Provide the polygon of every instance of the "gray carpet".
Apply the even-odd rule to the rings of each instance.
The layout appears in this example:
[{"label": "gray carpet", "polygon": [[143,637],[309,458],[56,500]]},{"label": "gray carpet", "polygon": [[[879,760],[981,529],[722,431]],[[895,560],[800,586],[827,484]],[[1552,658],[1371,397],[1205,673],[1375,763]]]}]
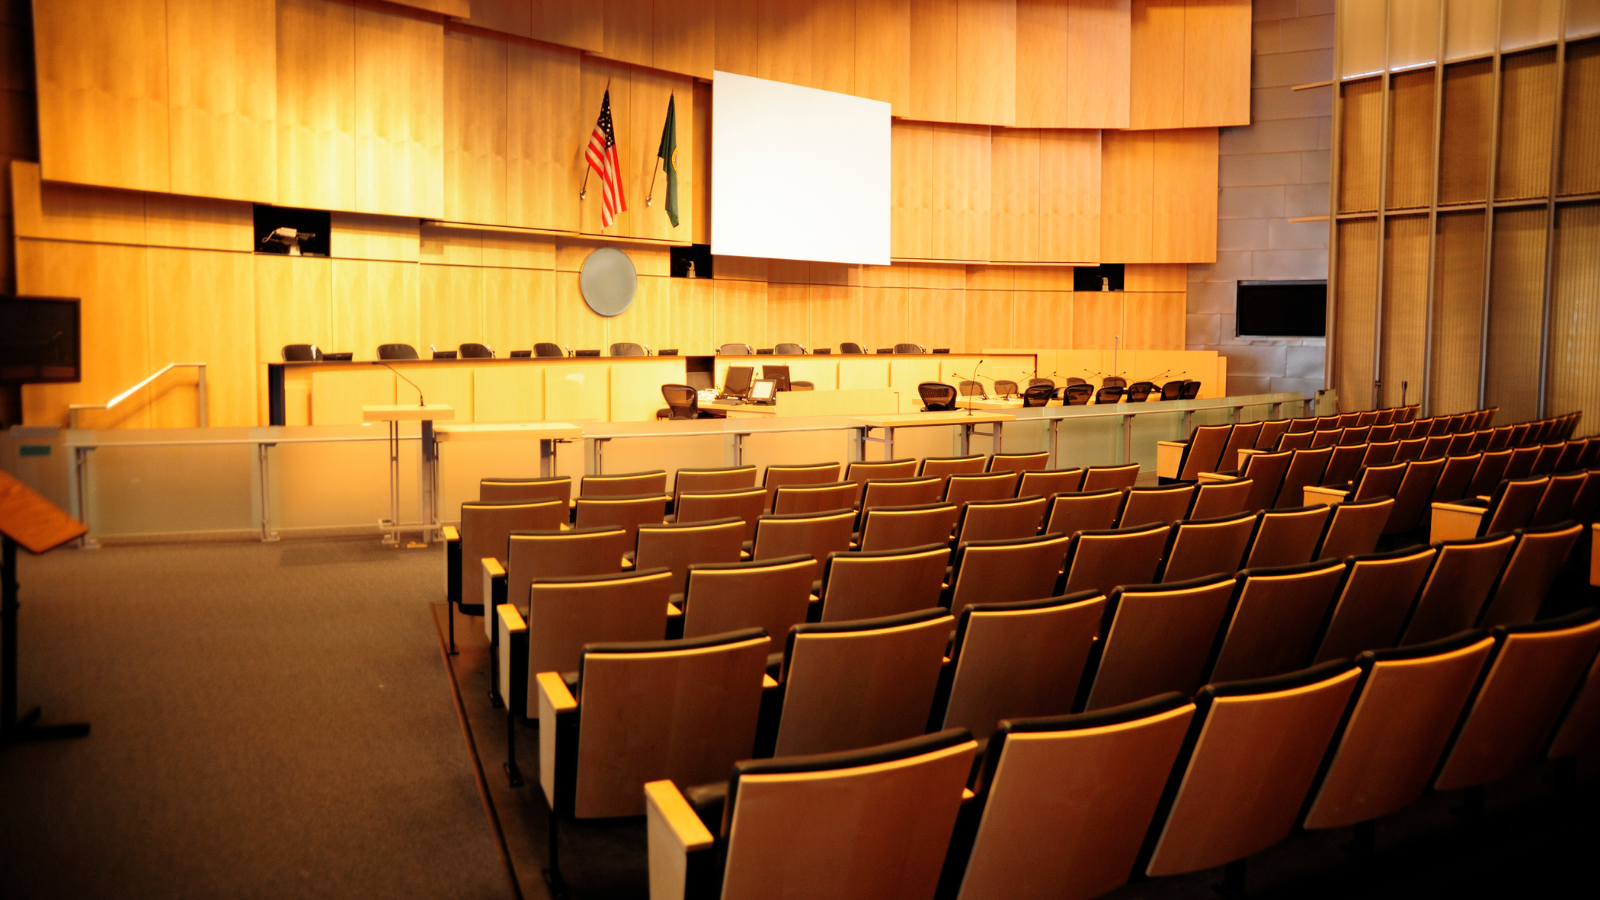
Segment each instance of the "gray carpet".
[{"label": "gray carpet", "polygon": [[476,779],[432,621],[431,605],[443,593],[441,552],[385,550],[374,540],[64,549],[21,560],[21,706],[43,705],[47,722],[90,721],[88,739],[0,748],[0,897],[509,897],[513,890]]}]

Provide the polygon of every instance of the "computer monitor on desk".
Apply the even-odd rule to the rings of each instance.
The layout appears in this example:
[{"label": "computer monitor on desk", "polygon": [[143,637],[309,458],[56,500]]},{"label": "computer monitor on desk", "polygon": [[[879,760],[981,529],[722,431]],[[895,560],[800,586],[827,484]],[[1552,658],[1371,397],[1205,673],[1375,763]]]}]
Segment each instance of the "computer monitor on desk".
[{"label": "computer monitor on desk", "polygon": [[776,391],[791,391],[789,365],[762,365],[763,378],[773,380],[776,384]]},{"label": "computer monitor on desk", "polygon": [[754,403],[761,404],[770,404],[774,402],[777,389],[777,383],[767,377],[754,382],[751,390],[749,399]]},{"label": "computer monitor on desk", "polygon": [[724,396],[743,398],[747,396],[751,386],[754,367],[750,366],[729,366],[726,372],[723,392]]}]

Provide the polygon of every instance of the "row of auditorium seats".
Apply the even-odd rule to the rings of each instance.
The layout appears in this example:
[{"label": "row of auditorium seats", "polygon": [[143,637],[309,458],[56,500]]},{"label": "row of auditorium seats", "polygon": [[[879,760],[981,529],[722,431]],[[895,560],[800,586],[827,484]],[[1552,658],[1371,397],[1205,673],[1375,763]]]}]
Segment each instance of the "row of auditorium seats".
[{"label": "row of auditorium seats", "polygon": [[[686,566],[681,580],[671,567],[615,574],[601,579],[586,579],[598,583],[594,586],[603,589],[619,590],[622,582],[632,582],[643,578],[659,585],[651,601],[644,601],[634,598],[639,611],[657,610],[643,617],[653,622],[653,634],[647,629],[634,638],[647,641],[653,636],[661,636],[670,626],[666,623],[681,609],[680,623],[687,640],[697,647],[702,647],[731,639],[727,634],[707,633],[707,628],[738,627],[739,615],[728,616],[729,608],[736,605],[738,600],[762,599],[784,593],[766,585],[753,587],[748,584],[742,589],[737,585],[741,576],[760,576],[781,581],[786,577],[792,588],[785,595],[793,607],[798,596],[798,608],[807,610],[806,618],[822,618],[821,622],[814,625],[791,626],[787,631],[792,635],[782,663],[769,673],[765,680],[770,682],[762,692],[771,697],[777,697],[776,708],[782,712],[775,721],[771,716],[758,722],[761,746],[771,748],[766,752],[777,752],[781,754],[806,752],[804,736],[815,733],[815,727],[808,730],[805,710],[811,710],[813,719],[817,719],[817,709],[836,708],[843,699],[830,693],[844,683],[846,687],[864,684],[860,672],[848,674],[837,667],[849,665],[850,660],[858,656],[863,639],[875,632],[898,629],[898,637],[914,644],[916,635],[922,635],[930,646],[934,643],[931,636],[943,629],[943,635],[949,635],[952,617],[941,608],[935,608],[902,614],[900,618],[911,617],[916,620],[898,624],[888,628],[870,628],[847,612],[840,615],[837,620],[826,612],[833,601],[850,596],[850,591],[835,595],[830,592],[836,586],[850,583],[850,562],[864,569],[877,568],[880,572],[885,571],[884,564],[890,561],[889,557],[910,558],[924,573],[922,584],[932,584],[935,600],[943,593],[949,609],[963,617],[958,629],[958,635],[965,631],[970,614],[969,610],[982,611],[984,604],[963,602],[957,606],[952,595],[960,589],[963,572],[988,571],[989,575],[979,577],[976,583],[983,586],[973,599],[987,600],[1003,589],[1008,575],[1013,583],[1026,582],[1028,578],[1016,574],[1031,569],[1036,573],[1047,573],[1050,578],[1057,579],[1057,589],[1066,587],[1058,581],[1064,577],[1061,573],[1071,568],[1067,555],[1072,553],[1093,536],[1080,534],[1069,541],[1065,536],[1058,537],[1049,535],[1020,541],[992,542],[1001,545],[993,547],[957,541],[958,553],[955,565],[948,576],[950,586],[941,583],[941,576],[945,576],[945,564],[950,558],[950,549],[948,544],[912,549],[908,552],[872,553],[857,552],[834,556],[830,550],[822,579],[830,583],[822,588],[822,593],[814,600],[810,593],[816,583],[811,580],[818,564],[814,555],[801,553],[773,560],[760,559],[750,563],[729,562],[707,565]],[[1576,525],[1570,525],[1562,529],[1552,529],[1549,534],[1539,533],[1516,535],[1485,543],[1495,545],[1483,547],[1479,552],[1468,552],[1468,548],[1448,547],[1423,548],[1424,553],[1420,556],[1414,552],[1400,554],[1410,566],[1428,570],[1422,578],[1426,585],[1417,587],[1414,612],[1409,604],[1403,612],[1403,618],[1399,620],[1406,630],[1393,632],[1403,641],[1410,642],[1413,634],[1425,634],[1427,628],[1437,629],[1460,618],[1461,601],[1445,602],[1455,599],[1460,592],[1451,588],[1465,584],[1508,585],[1522,585],[1541,582],[1539,577],[1525,577],[1536,570],[1541,560],[1548,569],[1553,559],[1557,568],[1579,533]],[[1376,557],[1347,563],[1333,560],[1319,566],[1313,563],[1302,572],[1248,572],[1241,576],[1220,575],[1211,580],[1220,582],[1225,586],[1232,609],[1218,616],[1218,621],[1225,620],[1230,624],[1225,634],[1234,632],[1235,625],[1241,629],[1231,643],[1238,649],[1228,653],[1230,642],[1226,637],[1219,637],[1221,644],[1209,664],[1215,680],[1220,680],[1224,675],[1230,678],[1245,677],[1227,666],[1239,666],[1238,659],[1252,660],[1256,654],[1250,651],[1253,643],[1257,651],[1266,643],[1278,642],[1282,624],[1280,620],[1283,610],[1291,605],[1301,611],[1317,609],[1317,603],[1293,603],[1289,600],[1299,600],[1316,592],[1308,590],[1304,579],[1310,576],[1318,576],[1324,584],[1351,584],[1355,566],[1365,563],[1376,573],[1385,565],[1394,565],[1388,558]],[[564,664],[555,664],[556,668],[543,671],[524,655],[521,660],[516,660],[517,655],[532,653],[526,643],[529,627],[534,626],[531,633],[538,635],[548,630],[550,621],[559,621],[559,616],[554,619],[546,619],[546,627],[538,627],[535,618],[538,607],[535,601],[542,589],[560,592],[563,588],[559,583],[546,584],[542,581],[529,584],[529,604],[525,621],[515,604],[501,603],[496,611],[500,627],[504,632],[493,657],[505,662],[496,678],[502,693],[514,704],[520,701],[521,707],[531,712],[532,708],[528,706],[535,694],[539,695],[541,714],[548,708],[554,721],[549,721],[541,728],[541,736],[557,733],[574,733],[571,729],[553,728],[563,711],[570,713],[574,719],[579,698],[588,703],[587,687],[582,675],[562,677],[555,673],[568,671]],[[777,525],[784,517],[792,521],[781,524],[801,525],[793,519],[805,519],[834,518],[836,533],[843,533],[845,541],[854,532],[863,543],[867,537],[866,526],[872,523],[875,515],[889,513],[920,513],[920,510],[904,511],[862,502],[862,511],[858,512],[852,508],[845,508],[831,514],[826,512],[787,517],[766,515],[758,517],[758,529],[770,524]],[[1332,616],[1334,622],[1354,621],[1370,625],[1373,618],[1392,626],[1396,620],[1395,609],[1400,605],[1392,599],[1395,592],[1391,590],[1388,603],[1375,603],[1365,596],[1350,600],[1343,596],[1343,590],[1337,603],[1332,605],[1324,604],[1327,609],[1325,615]],[[1120,490],[1108,491],[1117,500],[1118,522],[1126,519],[1128,508],[1138,501],[1175,510],[1176,493],[1197,494],[1202,492],[1196,486],[1180,485],[1175,488]],[[547,779],[542,771],[541,782],[555,812],[584,817],[575,805],[570,807],[566,805],[577,794],[581,794],[582,777],[578,776],[573,783],[564,787],[559,784],[559,773]],[[1522,576],[1507,576],[1483,578],[1483,558],[1503,549],[1504,553],[1495,557],[1495,562],[1508,562],[1512,559],[1509,544],[1519,544],[1530,549],[1517,558],[1533,561],[1521,563],[1525,571]],[[728,556],[737,552],[734,541],[743,535],[744,522],[737,517],[722,522],[700,523],[690,528],[703,527],[722,530],[723,553]],[[1169,532],[1165,525],[1159,525],[1152,529],[1123,529],[1122,534],[1107,536],[1122,541],[1136,536],[1149,540],[1138,532],[1154,530],[1161,536],[1163,546],[1171,539],[1177,539],[1184,526],[1192,528],[1216,525],[1208,522],[1181,522]],[[962,639],[958,637],[951,664],[937,670],[936,689],[944,690],[951,686],[943,683],[960,679],[963,665]],[[672,526],[655,526],[645,525],[639,529],[633,547],[638,565],[642,566],[655,560],[650,544],[646,539],[652,532],[669,530]],[[1018,638],[1014,633],[1008,640],[1003,635],[995,646],[1000,649],[1004,662],[997,664],[991,663],[990,668],[999,671],[1014,670],[1035,671],[1037,667],[1017,666],[1013,658]],[[980,678],[983,668],[971,660],[975,658],[971,653],[965,653],[965,663],[968,674],[968,693],[943,694],[944,707],[948,716],[953,702],[960,708],[959,700],[971,692],[974,678]],[[963,478],[986,477],[975,472],[947,472],[940,475],[929,476],[919,479],[912,475],[902,476],[913,481],[931,481],[935,487],[943,480],[947,497],[951,486],[960,484]],[[1350,638],[1351,626],[1341,624],[1340,628],[1331,628],[1323,634],[1323,644],[1327,644],[1328,638],[1344,635],[1344,640],[1354,646],[1388,646],[1393,640],[1375,643],[1358,637]],[[802,654],[799,662],[792,657],[798,647],[809,647],[811,642],[800,640],[808,629],[817,629],[816,638],[832,637],[830,652],[825,645],[809,655]],[[1037,605],[1042,609],[1073,606],[1101,596],[1090,591],[1092,595],[1083,595],[1074,600],[1070,598],[1056,598],[1072,601],[1052,604],[1046,601],[1023,602],[1023,606]],[[772,626],[770,618],[762,622],[762,630],[746,633],[746,641],[753,643],[759,638],[763,651],[767,645],[766,635],[774,633],[772,627],[782,628],[782,622]],[[1397,579],[1392,571],[1386,571],[1371,577],[1354,579],[1358,583],[1387,586],[1392,585]],[[700,650],[689,650],[690,645],[673,642],[659,646],[657,657],[664,653],[683,652],[693,655],[706,655]],[[715,598],[710,603],[712,612],[723,614],[704,620],[710,624],[699,625],[697,602],[702,602],[707,598]],[[1488,610],[1508,606],[1510,601],[1500,602],[1498,589],[1492,599],[1483,599],[1480,607],[1474,607],[1474,611],[1481,609],[1486,616]],[[1019,588],[1021,597],[1036,597],[1044,593],[1042,582]],[[1260,529],[1267,516],[1253,516],[1247,513],[1241,516],[1254,532]],[[1109,559],[1124,559],[1142,554],[1119,548],[1105,556]],[[855,584],[873,584],[872,572],[858,572],[853,576]],[[926,460],[915,466],[919,470],[925,470],[931,462],[936,473],[941,466],[948,465],[948,461]],[[1134,637],[1135,632],[1125,629],[1123,633],[1130,636],[1114,646],[1135,646],[1141,642]],[[1301,617],[1302,623],[1311,622],[1315,628],[1323,625],[1325,617],[1306,614]],[[1150,588],[1158,593],[1173,593],[1185,585],[1157,585]],[[674,585],[682,585],[684,593],[676,607],[670,604]],[[639,644],[610,648],[619,654],[634,652],[647,645]],[[1294,658],[1297,651],[1292,647],[1278,647],[1280,660]],[[579,654],[576,661],[583,672],[588,658],[579,645],[572,650]],[[866,492],[874,487],[870,470],[865,475],[865,483],[861,484],[863,499]],[[1214,642],[1208,634],[1193,643],[1211,650]],[[1099,614],[1086,614],[1079,610],[1081,620],[1099,622],[1103,617]],[[1015,554],[1022,554],[1037,558],[1032,566],[1019,564],[1020,557]],[[594,603],[575,602],[568,605],[568,609],[582,608],[592,610]],[[1130,590],[1136,595],[1139,589],[1127,589],[1113,593],[1113,597],[1120,600],[1128,595]],[[559,756],[563,747],[558,737],[548,749]],[[1315,510],[1323,517],[1319,524],[1340,511]],[[1456,613],[1456,618],[1433,611],[1447,606]],[[848,499],[856,497],[856,484],[850,484],[851,492],[837,497]],[[1047,502],[1058,503],[1074,498],[1062,496],[1050,496]],[[874,591],[858,589],[854,592],[857,597],[870,597]],[[959,511],[969,514],[974,508],[971,501],[963,504]],[[612,551],[608,556],[617,566],[621,561],[621,554]],[[893,683],[885,688],[893,693],[904,688],[894,686],[902,683],[889,679]],[[987,568],[972,561],[985,556],[990,557]],[[943,520],[943,535],[949,535],[952,526],[948,520]],[[1548,548],[1563,541],[1567,541],[1561,553]],[[1413,629],[1406,623],[1416,619],[1420,614],[1422,624]],[[907,579],[897,576],[888,578],[888,584],[896,584]],[[1110,631],[1101,645],[1110,653]],[[1334,610],[1351,610],[1342,619],[1334,614]],[[1216,585],[1207,585],[1218,596],[1225,592]],[[942,665],[944,641],[941,637],[938,656]],[[498,598],[491,596],[486,598],[491,604],[507,596],[502,592]],[[825,476],[838,478],[838,470],[836,466]],[[665,487],[665,473],[658,473],[661,480],[658,490]],[[797,697],[792,706],[788,699],[792,691],[797,691]],[[1229,661],[1221,670],[1222,675],[1216,675],[1218,663]],[[1342,504],[1349,507],[1353,513],[1362,503]],[[713,586],[699,589],[698,578]],[[1163,652],[1159,658],[1177,658],[1171,652]],[[1105,652],[1095,664],[1103,670]],[[578,766],[576,759],[577,749],[569,747],[573,754],[573,765]],[[937,728],[938,722],[931,717],[927,726]],[[1190,505],[1198,498],[1187,495],[1184,499]],[[564,511],[565,500],[552,506]],[[1155,554],[1159,562],[1164,552],[1158,547]],[[754,482],[754,470],[750,469],[748,477],[750,482]],[[1253,593],[1244,584],[1259,585]],[[1329,578],[1329,571],[1340,574],[1341,578]],[[1235,535],[1239,529],[1236,523],[1225,523],[1232,526]],[[993,728],[992,722],[999,720],[990,716],[991,724],[979,728]],[[1259,633],[1252,637],[1248,634],[1252,627]],[[616,529],[625,541],[625,529]],[[546,640],[554,639],[552,632],[544,635]],[[775,502],[780,491],[776,489],[772,492]],[[1019,478],[1001,473],[1003,479]],[[677,500],[681,503],[685,498],[680,491]],[[495,565],[495,560],[486,560],[485,565]],[[657,760],[652,763],[660,768],[663,761]],[[867,609],[854,613],[858,615],[874,610]],[[765,705],[771,709],[775,704],[769,700]],[[610,815],[619,813],[590,813],[594,815]],[[1066,545],[1063,553],[1057,553],[1061,545]],[[742,758],[742,753],[735,753],[733,759]],[[810,610],[821,612],[821,616],[814,616]],[[807,677],[801,677],[807,672],[818,673]],[[1250,672],[1247,663],[1242,671],[1246,673]],[[516,666],[514,661],[523,661],[523,666]],[[1095,680],[1084,684],[1099,683],[1098,675]],[[1533,590],[1535,594],[1542,595],[1543,590]],[[1281,668],[1281,664],[1273,664],[1268,667]],[[1252,615],[1241,610],[1256,610]],[[1359,627],[1354,627],[1357,634],[1363,633]],[[1279,588],[1275,594],[1269,585]],[[833,571],[834,565],[839,567],[838,574]],[[562,766],[558,771],[567,771],[568,767]],[[597,647],[589,646],[588,651],[595,651]],[[1525,598],[1521,606],[1526,609],[1527,605]],[[660,500],[664,509],[665,495]],[[1049,559],[1053,554],[1057,555],[1053,562]],[[1245,598],[1252,598],[1252,602],[1245,603]],[[547,615],[557,609],[545,610]],[[1302,634],[1307,630],[1303,627],[1298,631]],[[880,575],[878,584],[885,583]],[[620,814],[636,814],[640,811],[636,809],[631,813]],[[1532,607],[1537,608],[1537,596]],[[1187,607],[1194,608],[1197,604],[1191,603]],[[1316,639],[1314,632],[1308,640]],[[808,667],[804,660],[812,660]],[[1111,576],[1114,582],[1120,576]],[[1121,658],[1114,653],[1113,660]],[[1114,665],[1108,671],[1117,671]],[[635,799],[638,785],[635,781]],[[976,721],[983,721],[981,714]],[[936,504],[948,507],[952,504]],[[1126,607],[1132,610],[1136,604]],[[1116,628],[1114,618],[1111,627]],[[1088,657],[1080,657],[1080,663]],[[766,497],[764,489],[760,496]],[[1036,515],[1033,522],[1040,521]],[[797,712],[790,715],[791,708]],[[560,800],[565,795],[568,801]],[[1464,576],[1461,571],[1470,572]],[[570,494],[570,481],[567,490]],[[582,490],[589,491],[586,485]],[[744,570],[762,570],[757,572]],[[894,699],[903,699],[896,695]],[[994,463],[982,467],[987,468]]]},{"label": "row of auditorium seats", "polygon": [[[1015,718],[1002,722],[984,746],[964,727],[834,754],[733,761],[706,777],[685,767],[642,786],[653,900],[774,896],[800,872],[819,897],[921,896],[1077,900],[1113,891],[1134,876],[1161,877],[1226,866],[1225,894],[1243,895],[1246,859],[1288,837],[1296,827],[1320,830],[1355,826],[1358,843],[1370,851],[1375,821],[1420,799],[1430,789],[1475,792],[1544,758],[1568,759],[1600,738],[1600,617],[1588,610],[1563,619],[1463,633],[1430,644],[1370,652],[1270,678],[1209,684],[1192,696],[1181,691],[1067,716]],[[559,804],[585,792],[584,776],[620,752],[613,735],[588,739],[571,748],[576,771],[553,772],[544,789]],[[585,719],[617,708],[608,683],[582,689]],[[584,659],[617,665],[621,656],[593,647]],[[753,654],[741,680],[753,694],[759,663]],[[709,648],[679,665],[707,668]],[[749,732],[748,712],[738,720],[740,748]]]}]

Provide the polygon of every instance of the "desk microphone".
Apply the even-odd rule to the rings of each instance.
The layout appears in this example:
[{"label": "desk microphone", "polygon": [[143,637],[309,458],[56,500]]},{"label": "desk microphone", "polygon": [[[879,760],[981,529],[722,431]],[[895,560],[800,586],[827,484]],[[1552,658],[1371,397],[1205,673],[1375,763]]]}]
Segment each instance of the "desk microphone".
[{"label": "desk microphone", "polygon": [[399,371],[386,362],[380,361],[380,363],[395,373],[400,378],[417,390],[419,395],[419,407],[426,405],[423,396],[422,389]]},{"label": "desk microphone", "polygon": [[569,345],[563,345],[565,351],[567,356],[570,357],[572,356],[572,352]]},{"label": "desk microphone", "polygon": [[[978,379],[978,372],[984,361],[981,357],[974,369],[972,381],[978,383],[980,392],[982,392],[982,387],[981,383]],[[967,409],[970,418],[973,413],[973,408],[970,400]]]},{"label": "desk microphone", "polygon": [[647,343],[642,345],[645,352],[646,356],[652,355],[650,349],[649,345]]}]

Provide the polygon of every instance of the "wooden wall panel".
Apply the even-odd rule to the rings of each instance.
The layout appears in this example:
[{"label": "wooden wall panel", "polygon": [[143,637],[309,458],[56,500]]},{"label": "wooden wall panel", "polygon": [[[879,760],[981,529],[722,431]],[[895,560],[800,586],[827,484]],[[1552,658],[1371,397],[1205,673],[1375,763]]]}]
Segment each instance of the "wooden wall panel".
[{"label": "wooden wall panel", "polygon": [[907,288],[888,287],[884,288],[862,287],[861,292],[862,298],[860,336],[852,339],[861,343],[869,352],[875,349],[891,347],[897,342],[903,341],[909,329],[909,301]]},{"label": "wooden wall panel", "polygon": [[[257,371],[253,331],[256,323],[253,256],[248,254],[161,248],[147,249],[149,359],[153,362],[152,371],[169,362],[206,361],[209,425],[219,427],[256,425],[257,407]],[[151,423],[154,427],[194,427],[198,425],[193,370],[170,373],[163,382],[152,386]]]},{"label": "wooden wall panel", "polygon": [[558,270],[554,274],[555,310],[555,334],[559,335],[559,342],[570,346],[573,351],[584,349],[595,349],[605,353],[610,339],[606,319],[592,312],[583,301],[576,272]]},{"label": "wooden wall panel", "polygon": [[1136,129],[1184,127],[1185,67],[1184,55],[1186,45],[1185,0],[1132,0],[1130,42],[1130,127]]},{"label": "wooden wall panel", "polygon": [[1024,261],[1040,261],[1040,131],[997,129],[991,135],[991,223],[989,257],[993,260]]},{"label": "wooden wall panel", "polygon": [[780,342],[808,343],[810,339],[809,302],[809,287],[805,284],[786,284],[769,283],[767,291],[767,323],[768,347]]},{"label": "wooden wall panel", "polygon": [[958,0],[958,20],[956,64],[957,84],[955,122],[1010,126],[1015,123],[1016,91],[1016,0]]},{"label": "wooden wall panel", "polygon": [[1039,190],[1039,259],[1058,262],[1088,262],[1101,260],[1102,180],[1102,132],[1093,130],[1077,131],[1050,130],[1041,132]]},{"label": "wooden wall panel", "polygon": [[758,31],[757,37],[758,77],[809,87],[812,81],[813,33],[812,9],[817,0],[806,0],[802,2],[757,3]]},{"label": "wooden wall panel", "polygon": [[[1071,294],[1072,312],[1072,341],[1070,346],[1077,349],[1113,349],[1114,337],[1122,332],[1124,293],[1105,291],[1100,292],[1078,292]],[[1080,375],[1075,372],[1064,372],[1063,377]]]},{"label": "wooden wall panel", "polygon": [[1101,217],[1100,258],[1109,261],[1147,261],[1151,244],[1153,221],[1154,143],[1150,133],[1106,131],[1101,133]]},{"label": "wooden wall panel", "polygon": [[[532,37],[533,0],[471,0],[470,23],[475,27],[526,37]],[[557,5],[541,2],[540,7]]]},{"label": "wooden wall panel", "polygon": [[711,150],[710,121],[711,99],[710,85],[696,82],[693,88],[693,115],[680,118],[680,139],[684,138],[683,129],[687,125],[694,150],[683,169],[689,190],[680,185],[680,204],[692,206],[692,243],[710,244],[710,158]]},{"label": "wooden wall panel", "polygon": [[248,252],[254,248],[253,207],[246,202],[152,193],[145,195],[145,219],[149,245]]},{"label": "wooden wall panel", "polygon": [[989,347],[1014,347],[1018,339],[1014,327],[1015,310],[1012,290],[976,290],[968,289],[965,293],[966,316],[964,349],[969,352]]},{"label": "wooden wall panel", "polygon": [[580,90],[580,55],[577,51],[540,44],[512,41],[508,48],[508,114],[506,192],[506,222],[518,226],[577,232],[580,223],[578,194],[583,175],[582,149],[598,115],[601,93],[594,94],[592,105]]},{"label": "wooden wall panel", "polygon": [[1149,258],[1127,257],[1126,262],[1213,262],[1216,256],[1218,153],[1218,133],[1216,129],[1196,128],[1152,132],[1152,236]]},{"label": "wooden wall panel", "polygon": [[652,61],[655,68],[710,80],[715,64],[716,22],[716,0],[654,0]]},{"label": "wooden wall panel", "polygon": [[807,85],[814,88],[847,94],[855,94],[856,36],[856,0],[811,0],[812,8],[810,80]]},{"label": "wooden wall panel", "polygon": [[900,258],[928,258],[934,254],[932,240],[933,218],[933,126],[925,123],[897,122],[891,128],[892,173],[891,198],[891,255]]},{"label": "wooden wall panel", "polygon": [[955,260],[985,260],[989,258],[990,202],[990,129],[979,126],[935,124],[932,128],[932,212],[930,249],[932,258]]},{"label": "wooden wall panel", "polygon": [[530,37],[538,40],[598,53],[605,49],[604,6],[591,0],[531,0]]},{"label": "wooden wall panel", "polygon": [[1183,81],[1183,127],[1197,127],[1250,124],[1252,9],[1251,0],[1187,0],[1184,24]]},{"label": "wooden wall panel", "polygon": [[507,216],[508,44],[505,38],[484,32],[453,27],[444,32],[443,216],[445,220],[489,224],[511,224]]},{"label": "wooden wall panel", "polygon": [[1013,346],[1032,346],[1054,348],[1073,347],[1073,294],[1069,291],[1048,291],[1016,290],[1013,295],[1014,311]]},{"label": "wooden wall panel", "polygon": [[972,291],[911,288],[906,291],[907,307],[907,319],[904,338],[887,341],[882,346],[889,346],[902,340],[921,344],[930,351],[937,348],[949,348],[957,352],[969,345],[970,312],[969,301]]},{"label": "wooden wall panel", "polygon": [[435,19],[404,15],[390,7],[358,6],[355,10],[355,109],[356,211],[440,219],[443,214],[443,91],[444,49],[442,25]]},{"label": "wooden wall panel", "polygon": [[[1130,0],[1069,0],[1069,26],[1065,64],[1068,90],[1064,118],[1051,124],[1057,127],[1080,128],[1127,128],[1130,121],[1131,11]],[[1245,51],[1247,89],[1249,49],[1247,44]],[[1024,32],[1018,28],[1019,41]]]},{"label": "wooden wall panel", "polygon": [[1122,350],[1183,350],[1185,346],[1185,293],[1160,293],[1126,292],[1123,298],[1122,335],[1121,346]]},{"label": "wooden wall panel", "polygon": [[608,343],[631,341],[649,346],[652,352],[671,346],[674,312],[670,279],[662,276],[641,276],[638,280],[634,301],[624,313],[607,319]]},{"label": "wooden wall panel", "polygon": [[1063,126],[1068,119],[1069,93],[1068,75],[1074,61],[1070,55],[1070,4],[1059,0],[1016,0],[1016,98],[1015,125],[1020,128],[1046,128]]},{"label": "wooden wall panel", "polygon": [[[483,318],[483,268],[475,266],[422,265],[417,267],[419,290],[419,353],[425,358],[429,356],[430,344],[440,350],[455,350],[464,342],[494,343],[486,337]],[[495,348],[504,356],[512,348],[500,345]]]},{"label": "wooden wall panel", "polygon": [[852,285],[816,284],[807,286],[810,309],[809,349],[832,348],[836,351],[841,342],[860,340],[862,315],[861,287]]},{"label": "wooden wall panel", "polygon": [[959,44],[959,0],[913,0],[910,11],[909,27],[910,41],[910,118],[931,121],[953,121],[957,115],[958,71],[957,59]]},{"label": "wooden wall panel", "polygon": [[156,0],[138,0],[109,4],[89,0],[40,3],[34,14],[35,55],[41,160],[44,178],[144,190],[170,191],[169,118],[169,80],[165,4]]},{"label": "wooden wall panel", "polygon": [[126,244],[142,244],[146,243],[145,193],[141,192],[41,182],[40,164],[13,159],[10,169],[14,233],[19,238],[30,237]]},{"label": "wooden wall panel", "polygon": [[276,97],[278,202],[283,205],[346,210],[356,209],[354,7],[317,0],[279,0],[276,7],[277,73]]},{"label": "wooden wall panel", "polygon": [[[632,144],[621,146],[624,170],[633,170],[638,180],[637,196],[630,197],[631,223],[627,235],[690,244],[694,232],[693,217],[695,134],[691,126],[694,121],[694,92],[692,79],[634,69],[627,113],[631,121]],[[657,160],[669,98],[675,98],[676,109],[679,179],[679,225],[674,227],[665,212],[666,180]],[[653,200],[648,204],[653,179],[654,183]]]},{"label": "wooden wall panel", "polygon": [[529,350],[539,341],[561,341],[555,325],[555,272],[547,270],[484,268],[483,273],[483,339],[505,353],[514,350]]},{"label": "wooden wall panel", "polygon": [[[79,297],[82,326],[81,343],[82,381],[70,384],[24,385],[23,392],[24,423],[66,426],[69,403],[104,403],[153,372],[160,364],[152,367],[147,328],[149,324],[145,248],[119,245],[18,240],[16,279],[19,293]],[[84,414],[83,427],[149,427],[151,419],[146,403],[129,403],[115,410]]]},{"label": "wooden wall panel", "polygon": [[[252,255],[255,278],[256,344],[254,359],[258,364],[280,362],[283,345],[298,343],[311,343],[328,352],[338,352],[345,349],[334,344],[332,328],[332,279],[331,260],[270,255]],[[260,405],[263,411],[258,423],[264,422],[265,396],[263,391]]]},{"label": "wooden wall panel", "polygon": [[857,95],[890,103],[893,116],[907,116],[911,109],[911,0],[855,0],[855,75],[854,91]]},{"label": "wooden wall panel", "polygon": [[715,69],[755,77],[759,74],[759,60],[758,47],[761,22],[757,4],[742,0],[716,0]]},{"label": "wooden wall panel", "polygon": [[644,66],[653,66],[653,17],[654,13],[652,0],[603,0],[598,5],[603,9],[604,23],[604,44],[603,55],[609,58]]},{"label": "wooden wall panel", "polygon": [[669,288],[674,311],[669,346],[679,349],[681,355],[710,354],[714,351],[713,334],[715,311],[714,281],[707,279],[680,279],[670,279]]},{"label": "wooden wall panel", "polygon": [[354,353],[356,359],[375,359],[378,346],[385,343],[401,342],[419,346],[421,333],[417,266],[396,262],[334,259],[332,265],[333,344]]},{"label": "wooden wall panel", "polygon": [[1125,290],[1132,292],[1185,292],[1187,282],[1187,264],[1131,264],[1126,266],[1124,276]]},{"label": "wooden wall panel", "polygon": [[276,20],[274,0],[248,0],[219,4],[205,0],[168,0],[166,7],[170,128],[171,191],[180,194],[271,202],[277,199],[275,38]]},{"label": "wooden wall panel", "polygon": [[743,342],[755,347],[769,346],[767,328],[767,283],[754,281],[726,281],[717,278],[713,283],[714,306],[712,347],[731,342]]}]

